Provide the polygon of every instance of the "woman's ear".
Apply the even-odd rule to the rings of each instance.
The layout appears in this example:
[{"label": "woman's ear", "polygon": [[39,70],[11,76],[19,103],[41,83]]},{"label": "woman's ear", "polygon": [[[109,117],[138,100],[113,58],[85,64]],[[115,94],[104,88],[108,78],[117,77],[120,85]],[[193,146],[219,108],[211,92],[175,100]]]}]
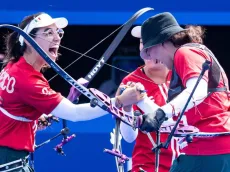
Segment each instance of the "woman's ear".
[{"label": "woman's ear", "polygon": [[32,47],[30,43],[26,40],[24,38],[24,44],[28,45],[26,46],[28,47]]}]

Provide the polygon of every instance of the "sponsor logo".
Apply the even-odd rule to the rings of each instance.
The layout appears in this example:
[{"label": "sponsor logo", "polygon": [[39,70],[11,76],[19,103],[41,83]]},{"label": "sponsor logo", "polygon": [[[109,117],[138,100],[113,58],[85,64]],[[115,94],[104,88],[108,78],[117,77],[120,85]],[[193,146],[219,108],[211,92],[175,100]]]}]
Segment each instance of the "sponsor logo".
[{"label": "sponsor logo", "polygon": [[47,86],[46,88],[45,86],[42,90],[42,94],[49,95],[51,95],[55,93],[53,90],[48,90]]},{"label": "sponsor logo", "polygon": [[99,61],[98,62],[95,67],[94,67],[90,73],[89,75],[88,73],[88,78],[90,78],[90,79],[96,74],[99,69],[100,68],[101,68],[103,63],[105,63],[104,58],[104,57]]},{"label": "sponsor logo", "polygon": [[6,92],[9,93],[13,93],[14,91],[14,87],[16,82],[15,78],[10,76],[7,72],[8,71],[3,69],[0,74],[0,89],[8,91]]}]

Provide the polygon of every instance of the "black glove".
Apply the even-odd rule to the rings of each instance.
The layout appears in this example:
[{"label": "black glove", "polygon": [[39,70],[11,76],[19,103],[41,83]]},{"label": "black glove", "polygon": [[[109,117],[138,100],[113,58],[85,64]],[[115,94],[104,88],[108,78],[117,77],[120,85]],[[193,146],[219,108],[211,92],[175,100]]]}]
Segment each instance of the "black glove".
[{"label": "black glove", "polygon": [[166,115],[162,109],[158,108],[154,113],[150,113],[146,114],[143,115],[143,121],[140,127],[141,130],[144,131],[149,132],[158,131],[160,127],[165,120],[167,120]]}]

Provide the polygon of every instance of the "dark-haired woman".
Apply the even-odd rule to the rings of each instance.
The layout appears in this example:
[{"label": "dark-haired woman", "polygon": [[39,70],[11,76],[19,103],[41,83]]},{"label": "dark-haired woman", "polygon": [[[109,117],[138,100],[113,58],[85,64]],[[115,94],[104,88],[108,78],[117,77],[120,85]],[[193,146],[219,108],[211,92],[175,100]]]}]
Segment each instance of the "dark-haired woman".
[{"label": "dark-haired woman", "polygon": [[[144,115],[141,130],[148,131],[156,131],[167,118],[176,117],[182,110],[201,72],[203,63],[207,60],[211,62],[209,71],[206,71],[199,84],[193,96],[186,109],[186,116],[188,124],[196,127],[202,132],[230,132],[230,124],[229,99],[227,94],[228,88],[228,81],[224,71],[210,50],[202,44],[193,44],[194,40],[201,40],[202,34],[199,28],[194,28],[192,35],[179,26],[172,14],[168,13],[161,13],[147,19],[142,25],[142,36],[144,48],[141,53],[142,58],[147,59],[158,59],[170,69],[172,69],[172,77],[168,94],[168,103],[152,113]],[[206,171],[219,172],[226,172],[230,171],[230,136],[219,136],[221,137],[199,138],[194,138],[192,143],[185,142],[181,144],[181,150],[182,154],[174,162],[170,172],[202,172]]]},{"label": "dark-haired woman", "polygon": [[[138,106],[134,106],[134,108],[142,111],[145,113],[151,112],[162,106],[166,104],[167,100],[168,89],[171,77],[171,73],[161,61],[153,59],[145,60],[144,59],[145,65],[140,67],[130,74],[123,79],[122,84],[125,84],[129,81],[142,83],[146,90],[148,90],[146,98],[142,101],[138,102]],[[136,139],[132,157],[132,172],[138,172],[141,168],[145,171],[155,171],[155,155],[152,151],[152,145],[150,136],[144,133],[139,130],[134,130],[130,127],[121,122],[121,133],[126,141],[131,142]],[[159,166],[159,172],[168,172],[175,158],[180,155],[179,149],[179,145],[177,141],[178,138],[173,138],[171,141],[168,149],[163,149],[161,150]],[[199,26],[186,26],[187,32],[193,38],[193,42],[199,43],[203,43],[202,37],[199,37],[201,39],[196,39],[197,37],[194,37],[194,32],[198,32],[203,33],[203,29]],[[133,36],[140,39],[140,47],[139,45],[140,52],[143,48],[141,36],[141,26],[135,26],[131,32]],[[161,135],[161,142],[165,142],[169,134],[163,133]],[[172,125],[173,123],[172,119],[171,119],[164,122],[164,126]],[[156,132],[151,132],[152,139],[156,141]],[[187,125],[187,121],[184,115],[181,122],[185,125]]]},{"label": "dark-haired woman", "polygon": [[[108,114],[107,112],[99,108],[100,107],[91,108],[89,104],[84,104],[74,105],[67,99],[60,94],[51,89],[47,81],[41,72],[42,68],[47,67],[46,63],[43,59],[29,43],[21,36],[17,33],[13,32],[6,38],[6,52],[4,60],[4,67],[0,74],[0,143],[0,171],[11,170],[12,171],[29,170],[27,163],[27,157],[29,153],[34,151],[35,139],[34,137],[37,129],[37,119],[43,114],[50,114],[67,120],[76,121],[81,121],[90,120]],[[68,23],[67,19],[63,18],[53,18],[45,13],[39,13],[27,17],[20,23],[19,27],[32,36],[42,49],[55,61],[58,56],[58,51],[64,32],[62,29],[66,27]],[[120,97],[123,104],[132,103],[143,97],[139,91],[136,90],[137,85],[125,91],[125,95]],[[132,101],[126,97],[134,95]],[[116,104],[117,100],[115,97],[114,101]]]}]

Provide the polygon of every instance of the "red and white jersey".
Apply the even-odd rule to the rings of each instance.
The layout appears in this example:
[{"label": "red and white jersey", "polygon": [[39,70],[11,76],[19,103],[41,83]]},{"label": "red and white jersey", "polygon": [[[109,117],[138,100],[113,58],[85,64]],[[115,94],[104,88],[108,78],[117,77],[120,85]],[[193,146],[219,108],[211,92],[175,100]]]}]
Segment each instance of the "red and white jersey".
[{"label": "red and white jersey", "polygon": [[[149,172],[153,172],[155,168],[155,155],[152,151],[153,146],[148,137],[148,136],[141,131],[139,129],[138,133],[132,156],[132,172],[139,172],[139,168],[141,168],[146,171]],[[168,88],[171,76],[171,72],[170,71],[167,77],[166,82],[166,83],[159,85],[151,81],[151,79],[146,76],[141,69],[144,67],[140,67],[133,72],[123,79],[122,83],[125,84],[129,81],[142,83],[147,91],[147,93],[148,97],[154,101],[157,105],[162,106],[166,104]],[[160,161],[159,172],[168,172],[174,159],[179,155],[179,147],[175,138],[173,138],[170,144],[168,149],[161,149],[160,157]],[[168,134],[162,133],[161,136],[161,142],[165,142],[168,136]],[[156,142],[156,136],[155,132],[152,132],[151,135],[155,142]],[[134,110],[139,109],[136,107],[134,107]],[[135,76],[140,76],[141,78],[137,77]]]},{"label": "red and white jersey", "polygon": [[[203,100],[203,102],[191,109],[186,112],[186,115],[188,124],[196,127],[202,132],[230,132],[230,110],[229,112],[230,102],[228,96],[226,92],[215,92]],[[212,59],[203,51],[199,49],[190,47],[182,47],[177,50],[175,54],[174,61],[174,65],[175,69],[185,87],[187,80],[193,77],[197,77],[201,74],[202,65],[206,59],[212,62]],[[225,154],[230,153],[230,136],[220,136],[222,137],[204,138],[194,138],[192,143],[190,143],[182,149],[182,152],[189,155],[210,155]],[[224,85],[223,81],[221,76],[218,87],[223,87]],[[206,72],[203,78],[208,82],[208,72]],[[223,76],[227,79],[225,73],[223,73]],[[225,85],[228,86],[228,83]]]},{"label": "red and white jersey", "polygon": [[37,71],[31,66],[27,63],[22,56],[17,63],[10,63],[1,71],[0,76],[0,125],[0,146],[6,146],[18,150],[34,151],[35,134],[37,127],[37,120],[43,113],[50,114],[53,110],[60,102],[62,98],[61,94],[57,93],[51,89],[47,81],[41,73]]}]

